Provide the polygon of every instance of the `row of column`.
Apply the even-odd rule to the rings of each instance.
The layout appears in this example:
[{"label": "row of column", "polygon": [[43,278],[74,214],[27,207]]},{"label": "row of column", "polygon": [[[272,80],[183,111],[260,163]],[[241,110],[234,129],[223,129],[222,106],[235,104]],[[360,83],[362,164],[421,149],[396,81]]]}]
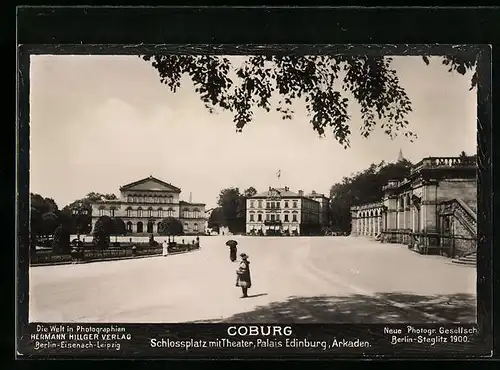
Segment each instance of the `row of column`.
[{"label": "row of column", "polygon": [[355,220],[355,224],[353,228],[357,235],[375,236],[381,233],[383,229],[383,217],[385,216],[381,213],[373,216],[358,216]]}]

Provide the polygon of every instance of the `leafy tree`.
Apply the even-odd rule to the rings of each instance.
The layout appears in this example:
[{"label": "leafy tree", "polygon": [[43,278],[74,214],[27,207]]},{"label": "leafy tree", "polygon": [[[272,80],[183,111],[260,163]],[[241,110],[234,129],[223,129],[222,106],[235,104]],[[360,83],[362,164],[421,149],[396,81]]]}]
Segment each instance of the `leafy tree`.
[{"label": "leafy tree", "polygon": [[35,208],[31,206],[30,215],[30,250],[32,253],[35,252],[38,241],[39,236],[43,233],[43,223],[42,216],[39,211]]},{"label": "leafy tree", "polygon": [[113,233],[114,221],[108,216],[100,216],[97,220],[94,226],[93,237],[93,243],[98,246],[104,249],[108,247],[110,242],[110,237]]},{"label": "leafy tree", "polygon": [[175,236],[183,235],[184,232],[182,223],[177,219],[173,217],[167,217],[163,219],[162,219],[158,225],[158,232],[160,235]]},{"label": "leafy tree", "polygon": [[208,222],[208,227],[215,230],[219,231],[220,227],[226,225],[226,220],[225,220],[223,211],[222,207],[218,207],[213,209],[210,215]]},{"label": "leafy tree", "polygon": [[125,235],[127,231],[126,228],[125,222],[120,218],[113,218],[113,235]]},{"label": "leafy tree", "polygon": [[52,245],[55,252],[60,253],[67,253],[71,250],[70,243],[70,233],[66,225],[62,224],[56,228],[54,232],[54,236]]},{"label": "leafy tree", "polygon": [[250,187],[244,191],[244,196],[247,197],[251,197],[257,194],[257,190],[252,186]]},{"label": "leafy tree", "polygon": [[55,213],[49,212],[42,215],[42,233],[47,236],[48,235],[53,235],[54,232],[58,225],[58,217]]},{"label": "leafy tree", "polygon": [[226,225],[232,233],[240,232],[244,230],[245,218],[244,212],[242,215],[242,198],[243,196],[240,192],[238,188],[229,188],[221,190],[219,195],[218,204],[221,207],[224,218]]},{"label": "leafy tree", "polygon": [[408,176],[410,173],[412,165],[408,160],[404,159],[402,161],[386,164],[384,161],[377,165],[373,164],[366,170],[348,177],[344,177],[342,182],[333,185],[330,190],[330,198],[331,196],[330,208],[332,227],[334,231],[338,231],[349,232],[351,223],[350,210],[351,206],[380,201],[383,197],[382,187],[386,185],[389,180],[400,180]]},{"label": "leafy tree", "polygon": [[[141,57],[150,63],[158,72],[161,81],[174,93],[181,86],[182,78],[185,74],[191,79],[197,92],[211,113],[219,109],[231,112],[238,132],[253,119],[255,109],[259,108],[269,112],[273,108],[282,115],[282,119],[290,119],[294,114],[292,107],[294,101],[301,101],[305,106],[313,129],[323,136],[328,129],[339,143],[347,149],[351,133],[348,110],[349,104],[353,101],[359,105],[362,119],[360,134],[367,138],[375,128],[379,128],[392,138],[401,133],[411,140],[417,136],[408,129],[409,123],[406,118],[412,110],[410,101],[404,89],[400,84],[396,71],[391,68],[393,58],[380,56],[318,55],[299,56],[295,55],[258,55],[246,57],[240,65],[223,56],[211,55],[171,55],[146,55]],[[446,56],[441,60],[450,70],[462,74],[475,69],[477,53],[458,56]],[[471,89],[476,85],[477,76],[474,72],[471,83]],[[423,56],[424,63],[430,64],[429,56]]]},{"label": "leafy tree", "polygon": [[40,214],[51,213],[57,214],[59,210],[57,205],[55,201],[51,198],[45,198],[42,196],[38,194],[32,193],[30,193],[30,202],[31,208],[33,208],[37,210]]}]

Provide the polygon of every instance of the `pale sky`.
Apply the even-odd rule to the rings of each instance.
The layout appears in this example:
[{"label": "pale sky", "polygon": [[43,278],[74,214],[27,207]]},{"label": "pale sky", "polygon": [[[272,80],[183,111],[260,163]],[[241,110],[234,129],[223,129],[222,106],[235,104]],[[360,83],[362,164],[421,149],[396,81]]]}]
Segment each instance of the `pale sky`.
[{"label": "pale sky", "polygon": [[[367,140],[359,135],[360,117],[358,105],[351,101],[349,111],[352,126],[351,147],[346,150],[330,135],[320,139],[309,122],[303,106],[294,107],[296,113],[293,120],[284,122],[277,113],[257,113],[253,121],[244,128],[243,133],[237,133],[229,113],[210,114],[190,84],[186,84],[175,94],[161,83],[156,70],[148,63],[136,56],[31,56],[30,105],[30,191],[55,200],[60,208],[92,191],[119,195],[120,186],[151,175],[182,189],[181,199],[188,200],[191,192],[193,201],[206,203],[208,208],[215,206],[220,189],[236,186],[242,190],[252,185],[260,192],[271,186],[289,186],[291,190],[317,191],[328,194],[331,186],[342,178],[383,160],[391,162],[396,161],[400,147],[405,157],[415,163],[425,156],[457,156],[463,149],[469,154],[476,154],[476,90],[469,91],[471,76],[451,73],[435,57],[427,67],[420,57],[396,57],[393,66],[413,105],[413,111],[408,117],[412,130],[419,136],[413,144],[402,136],[392,140],[378,129]],[[280,181],[275,174],[279,168],[282,174]]]}]

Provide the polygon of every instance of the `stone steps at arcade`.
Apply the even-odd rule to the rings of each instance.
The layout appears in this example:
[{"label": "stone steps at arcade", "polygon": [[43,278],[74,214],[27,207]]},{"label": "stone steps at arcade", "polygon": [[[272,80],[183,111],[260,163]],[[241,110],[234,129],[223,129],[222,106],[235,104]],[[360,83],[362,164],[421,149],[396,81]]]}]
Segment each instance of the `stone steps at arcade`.
[{"label": "stone steps at arcade", "polygon": [[453,263],[459,264],[472,266],[476,266],[477,264],[477,253],[475,252],[465,256],[457,258],[452,260]]}]

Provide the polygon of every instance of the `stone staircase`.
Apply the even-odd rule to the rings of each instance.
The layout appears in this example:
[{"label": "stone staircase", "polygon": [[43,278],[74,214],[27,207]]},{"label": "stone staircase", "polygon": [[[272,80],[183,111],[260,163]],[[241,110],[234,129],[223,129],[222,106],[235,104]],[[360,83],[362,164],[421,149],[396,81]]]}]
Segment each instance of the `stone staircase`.
[{"label": "stone staircase", "polygon": [[475,267],[477,264],[477,253],[475,252],[468,254],[458,258],[452,260],[453,263],[464,265],[473,266]]}]

